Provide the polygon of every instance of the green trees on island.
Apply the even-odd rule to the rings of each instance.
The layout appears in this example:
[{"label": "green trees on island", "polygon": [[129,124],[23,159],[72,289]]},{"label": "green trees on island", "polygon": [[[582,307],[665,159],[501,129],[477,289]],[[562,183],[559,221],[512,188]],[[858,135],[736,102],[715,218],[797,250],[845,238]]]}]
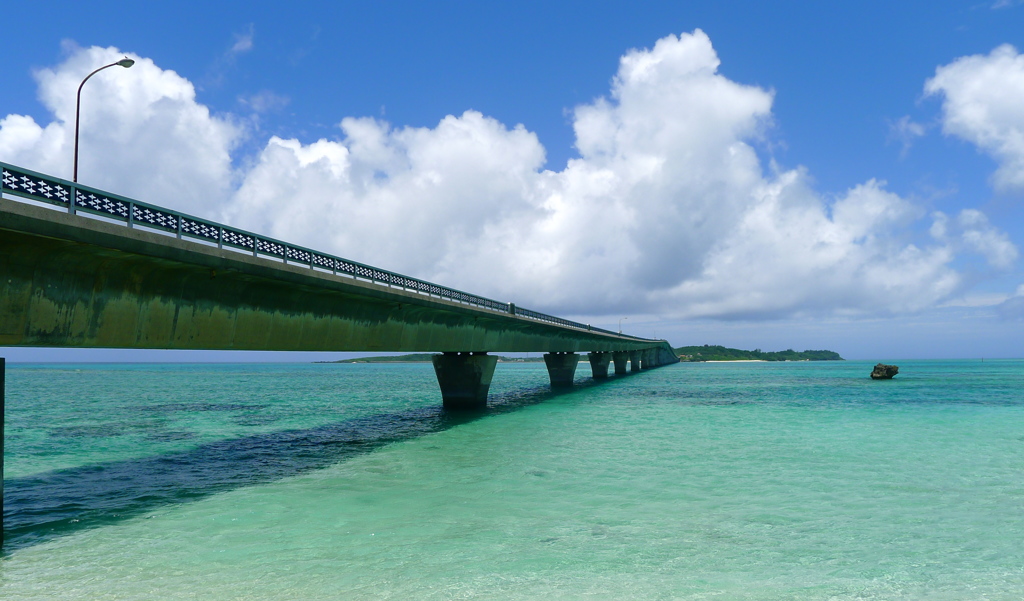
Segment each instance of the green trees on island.
[{"label": "green trees on island", "polygon": [[682,361],[726,361],[749,360],[776,361],[809,361],[832,360],[844,360],[838,353],[826,350],[807,350],[799,352],[792,349],[774,352],[764,352],[759,349],[751,351],[729,348],[718,345],[705,345],[701,346],[687,346],[675,348],[676,353]]}]

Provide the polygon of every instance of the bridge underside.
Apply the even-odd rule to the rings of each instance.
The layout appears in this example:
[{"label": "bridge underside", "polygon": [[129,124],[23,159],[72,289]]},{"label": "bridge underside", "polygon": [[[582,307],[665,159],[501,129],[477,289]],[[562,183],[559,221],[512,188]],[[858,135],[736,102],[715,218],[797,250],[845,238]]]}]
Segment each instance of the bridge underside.
[{"label": "bridge underside", "polygon": [[320,271],[144,231],[0,199],[0,346],[50,346],[69,347],[312,351],[485,352],[566,352],[632,350],[652,347],[656,342],[562,327]]}]

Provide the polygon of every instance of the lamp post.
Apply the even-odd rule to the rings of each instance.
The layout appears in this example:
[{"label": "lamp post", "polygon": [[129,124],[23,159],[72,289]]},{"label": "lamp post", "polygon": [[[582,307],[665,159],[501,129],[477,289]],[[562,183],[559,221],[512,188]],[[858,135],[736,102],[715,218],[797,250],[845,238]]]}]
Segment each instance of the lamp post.
[{"label": "lamp post", "polygon": [[76,120],[75,129],[74,152],[73,182],[77,183],[78,164],[80,109],[81,92],[85,82],[98,72],[113,66],[120,66],[126,68],[131,67],[135,61],[126,57],[121,60],[101,67],[93,71],[83,79],[78,89],[76,105]]},{"label": "lamp post", "polygon": [[629,318],[627,317],[623,317],[619,319],[618,324],[618,332],[621,336],[622,330],[622,329],[621,325],[623,320],[627,320]]}]

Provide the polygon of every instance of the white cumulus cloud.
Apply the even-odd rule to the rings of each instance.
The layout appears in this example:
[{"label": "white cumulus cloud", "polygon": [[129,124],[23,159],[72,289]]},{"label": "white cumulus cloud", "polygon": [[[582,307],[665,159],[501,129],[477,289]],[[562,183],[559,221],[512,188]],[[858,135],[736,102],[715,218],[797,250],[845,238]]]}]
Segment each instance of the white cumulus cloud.
[{"label": "white cumulus cloud", "polygon": [[573,114],[579,154],[563,171],[539,171],[545,152],[536,137],[521,126],[509,128],[474,112],[444,118],[435,128],[392,128],[382,121],[346,119],[342,124],[344,139],[305,145],[295,140],[271,140],[228,213],[233,221],[289,239],[310,239],[341,254],[522,303],[573,313],[645,311],[682,316],[741,317],[817,313],[901,312],[929,307],[957,291],[962,279],[950,265],[959,249],[981,252],[1003,265],[1016,249],[989,226],[977,230],[972,242],[925,240],[926,246],[904,240],[924,212],[870,180],[830,202],[812,190],[802,169],[766,174],[751,143],[761,138],[771,122],[772,92],[731,81],[718,73],[719,60],[707,36],[700,31],[661,39],[651,48],[625,53],[608,96],[576,108]]},{"label": "white cumulus cloud", "polygon": [[990,266],[999,269],[1008,269],[1014,264],[1019,254],[1018,250],[1006,234],[991,224],[983,213],[974,209],[964,209],[953,220],[940,211],[933,214],[933,221],[930,232],[934,238],[959,250],[967,250],[983,256]]},{"label": "white cumulus cloud", "polygon": [[[541,310],[583,316],[653,313],[663,316],[729,318],[896,313],[924,309],[963,292],[965,280],[953,265],[962,253],[980,254],[994,267],[1004,269],[1017,259],[1017,248],[978,211],[932,216],[872,179],[831,198],[814,191],[804,170],[764,166],[754,147],[771,132],[773,92],[729,80],[718,72],[719,60],[709,38],[698,29],[624,54],[607,95],[575,108],[572,115],[578,153],[561,171],[544,170],[545,150],[537,136],[522,125],[509,126],[473,110],[440,118],[434,127],[398,127],[374,118],[342,118],[339,137],[312,142],[272,137],[255,156],[232,162],[232,152],[243,133],[233,117],[216,116],[196,101],[191,83],[141,57],[131,73],[110,73],[93,92],[112,101],[110,110],[93,105],[89,141],[95,155],[83,167],[83,181],[150,201],[223,219],[228,223],[374,265]],[[116,49],[91,49],[74,52],[62,66],[38,74],[42,96],[55,121],[42,127],[27,117],[12,115],[0,122],[0,160],[66,175],[68,100],[89,67],[121,58]]]},{"label": "white cumulus cloud", "polygon": [[[150,59],[127,54],[137,62],[130,68],[112,67],[94,75],[82,88],[79,166],[79,182],[184,211],[209,215],[211,207],[224,202],[231,193],[233,178],[231,153],[243,132],[231,118],[213,116],[207,107],[196,102],[194,85],[172,71],[161,69]],[[70,48],[68,58],[57,67],[39,70],[34,74],[39,86],[39,97],[54,119],[44,126],[25,115],[9,115],[0,121],[0,157],[17,165],[72,179],[76,97],[80,82],[94,69],[127,56],[117,49],[93,47],[86,49]]]},{"label": "white cumulus cloud", "polygon": [[275,236],[341,252],[353,259],[421,274],[438,275],[445,261],[471,260],[460,254],[488,252],[488,248],[480,248],[482,233],[496,223],[508,228],[520,213],[530,207],[530,197],[545,155],[535,135],[520,127],[510,129],[472,110],[458,117],[446,117],[434,128],[391,129],[388,124],[370,119],[346,119],[341,123],[345,138],[340,142],[322,140],[306,146],[295,140],[271,139],[239,190],[225,217],[231,222]]},{"label": "white cumulus cloud", "polygon": [[992,181],[999,190],[1024,189],[1024,57],[1013,46],[1003,45],[994,49],[990,54],[966,56],[938,68],[934,77],[925,83],[926,95],[943,95],[942,116],[943,132],[966,140],[993,157],[999,164]]}]

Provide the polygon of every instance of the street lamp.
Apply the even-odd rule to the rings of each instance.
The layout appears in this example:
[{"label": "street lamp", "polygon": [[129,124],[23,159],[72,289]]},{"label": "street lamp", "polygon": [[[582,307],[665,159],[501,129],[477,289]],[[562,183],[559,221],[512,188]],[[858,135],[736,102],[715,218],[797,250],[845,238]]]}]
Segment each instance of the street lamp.
[{"label": "street lamp", "polygon": [[623,320],[627,320],[629,318],[627,317],[623,317],[619,319],[618,324],[618,332],[621,336],[622,330],[622,329],[621,325]]},{"label": "street lamp", "polygon": [[101,67],[91,72],[81,83],[78,90],[76,105],[76,119],[74,149],[74,159],[73,182],[77,183],[78,161],[79,137],[80,107],[80,103],[82,88],[87,80],[98,72],[113,66],[120,66],[126,68],[131,67],[135,61],[126,57],[121,60]]}]

